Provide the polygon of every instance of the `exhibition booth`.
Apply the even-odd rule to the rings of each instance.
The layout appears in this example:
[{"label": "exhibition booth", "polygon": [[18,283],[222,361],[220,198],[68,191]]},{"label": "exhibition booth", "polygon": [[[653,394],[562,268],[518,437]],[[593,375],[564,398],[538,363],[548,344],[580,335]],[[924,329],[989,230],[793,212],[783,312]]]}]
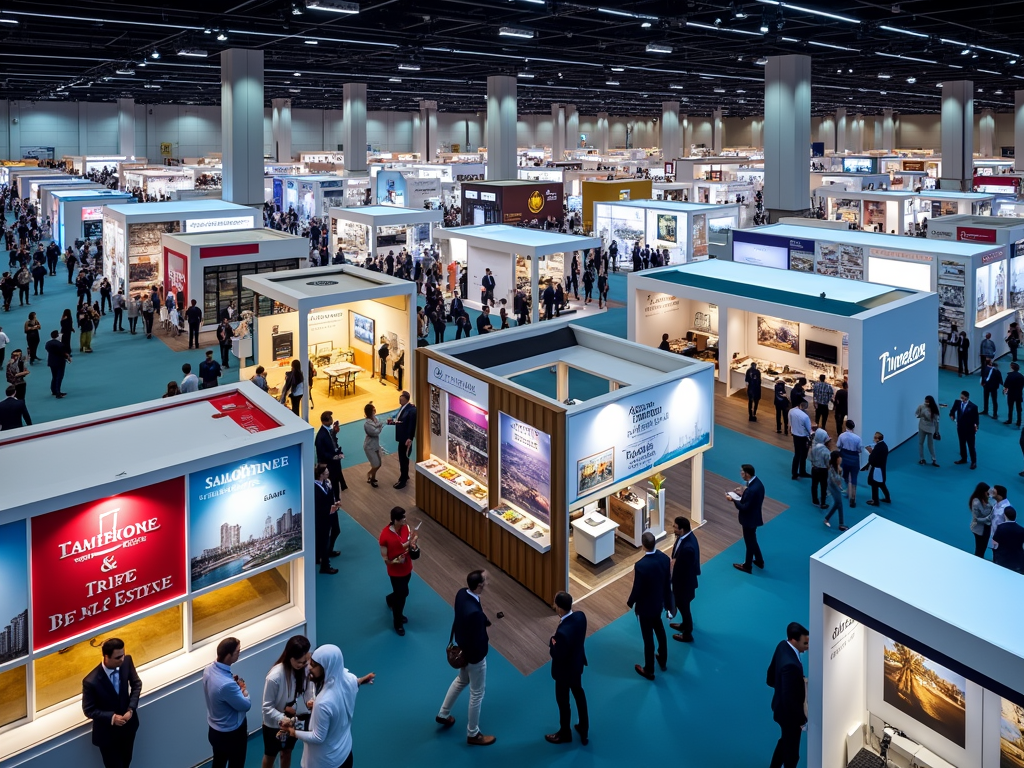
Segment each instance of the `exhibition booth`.
[{"label": "exhibition booth", "polygon": [[442,181],[438,178],[421,178],[413,172],[394,170],[382,170],[371,177],[374,191],[373,198],[378,205],[387,205],[417,209],[439,209],[442,201]]},{"label": "exhibition booth", "polygon": [[277,176],[272,178],[272,199],[276,207],[285,213],[293,209],[298,213],[301,227],[307,225],[310,219],[315,217],[323,221],[327,220],[330,208],[366,205],[370,200],[370,181],[368,177],[352,178],[329,174],[305,176]]},{"label": "exhibition booth", "polygon": [[836,172],[819,173],[813,172],[810,174],[812,191],[820,187],[836,186],[847,191],[858,192],[862,191],[887,189],[892,181],[887,174],[852,173]]},{"label": "exhibition booth", "polygon": [[341,246],[348,260],[361,265],[368,255],[385,256],[390,252],[397,254],[403,249],[416,257],[432,243],[432,229],[434,225],[440,226],[444,214],[439,210],[419,208],[414,209],[389,205],[371,205],[352,208],[332,208],[329,213],[330,219],[330,252],[332,257]]},{"label": "exhibition booth", "polygon": [[71,156],[64,158],[77,174],[85,175],[91,172],[102,172],[104,168],[116,173],[119,162],[133,162],[146,163],[147,159],[143,157],[131,157],[123,155],[113,155],[109,156],[101,155]]},{"label": "exhibition booth", "polygon": [[36,178],[45,176],[58,177],[62,178],[68,176],[64,172],[56,169],[48,168],[41,168],[34,165],[32,166],[25,166],[7,167],[6,170],[10,187],[21,197],[21,186],[18,181],[21,176],[28,176]]},{"label": "exhibition booth", "polygon": [[158,198],[173,198],[178,190],[186,190],[194,188],[194,177],[187,173],[182,168],[162,167],[157,169],[151,168],[135,170],[127,170],[123,172],[123,182],[126,189],[139,189],[147,196],[152,196]]},{"label": "exhibition booth", "polygon": [[[463,297],[464,303],[476,309],[481,308],[481,284],[488,268],[495,280],[493,296],[495,314],[503,304],[509,315],[514,316],[514,293],[522,288],[530,305],[530,322],[538,323],[541,292],[546,285],[560,282],[566,287],[566,274],[570,268],[574,252],[579,252],[581,271],[585,265],[586,249],[601,248],[601,238],[562,234],[556,231],[498,225],[436,229],[433,234],[439,241],[446,242],[449,262],[465,266],[467,270],[467,296]],[[595,297],[591,304],[585,305],[580,300],[563,312],[599,312]]]},{"label": "exhibition booth", "polygon": [[562,182],[542,182],[511,180],[507,181],[466,181],[461,183],[461,220],[463,226],[479,225],[532,224],[539,225],[551,218],[561,226],[563,218],[563,200],[564,188]]},{"label": "exhibition booth", "polygon": [[1024,221],[1016,217],[1007,217],[964,215],[952,215],[928,222],[928,239],[963,242],[987,245],[995,244],[1006,247],[1011,258],[1016,255],[1015,249],[1011,250],[1013,245],[1024,239]]},{"label": "exhibition booth", "polygon": [[[243,276],[304,268],[308,266],[309,239],[277,230],[260,228],[256,229],[161,235],[163,291],[175,295],[180,312],[195,299],[203,314],[202,328],[207,331],[217,324],[231,302],[240,314],[252,308],[253,292],[243,285]],[[269,302],[262,310],[270,314]]]},{"label": "exhibition booth", "polygon": [[15,185],[19,198],[23,200],[28,199],[36,199],[32,192],[32,187],[34,183],[38,189],[38,183],[49,182],[70,182],[74,183],[79,178],[74,176],[53,171],[52,169],[45,169],[32,173],[24,173],[18,174]]},{"label": "exhibition booth", "polygon": [[857,229],[902,235],[913,228],[915,194],[910,191],[888,191],[884,190],[862,191],[849,191],[835,185],[818,187],[814,192],[815,208],[819,205],[824,208],[827,219],[847,222]]},{"label": "exhibition booth", "polygon": [[[242,288],[255,294],[249,333],[237,332],[236,357],[254,357],[254,365],[240,371],[241,380],[253,376],[257,365],[264,365],[271,394],[278,395],[292,360],[299,359],[307,380],[311,364],[318,374],[310,383],[315,409],[307,396],[302,398],[302,414],[316,427],[322,410],[334,410],[336,419],[344,423],[362,421],[364,404],[372,401],[380,414],[397,408],[401,389],[411,387],[415,360],[411,352],[416,340],[416,283],[346,264],[265,274],[243,275]],[[388,354],[382,373],[379,354],[383,342],[388,344]],[[378,383],[383,374],[385,386]]]},{"label": "exhibition booth", "polygon": [[[970,370],[980,365],[979,346],[985,333],[991,332],[995,339],[1004,339],[1014,311],[1008,306],[1007,273],[1007,247],[992,244],[943,241],[845,230],[826,230],[818,227],[777,224],[752,229],[731,231],[732,258],[735,262],[882,284],[918,291],[931,291],[939,294],[937,340],[947,340],[953,325],[970,336]],[[941,358],[942,365],[957,366],[956,351],[943,346]]]},{"label": "exhibition booth", "polygon": [[[198,765],[210,758],[208,740],[181,736],[207,732],[202,678],[220,640],[231,635],[241,640],[242,652],[232,671],[253,682],[262,680],[289,636],[303,633],[315,644],[315,563],[304,554],[313,549],[312,502],[314,453],[312,429],[252,384],[245,382],[7,431],[0,439],[6,473],[20,482],[7,484],[0,520],[0,573],[4,586],[0,606],[0,729],[0,761],[5,766],[99,766],[101,758],[92,742],[92,722],[82,714],[82,680],[101,662],[101,645],[106,638],[121,638],[144,683],[135,752],[146,766]],[[55,454],[95,458],[98,447],[124,446],[106,456],[101,467],[94,461],[71,462],[58,473],[51,470]],[[163,451],[131,449],[151,439],[179,434]],[[260,728],[261,712],[257,705],[247,714],[248,731]]]},{"label": "exhibition booth", "polygon": [[105,189],[104,185],[85,179],[74,177],[47,177],[43,179],[36,179],[29,182],[29,198],[37,203],[40,212],[43,216],[47,215],[49,209],[47,193],[52,190],[73,189]]},{"label": "exhibition booth", "polygon": [[674,175],[675,180],[682,181],[702,180],[707,181],[726,181],[735,180],[735,173],[741,167],[751,163],[748,156],[719,156],[676,158],[664,158],[666,162],[674,163],[672,169],[667,171],[668,175]]},{"label": "exhibition booth", "polygon": [[728,243],[728,231],[739,226],[740,205],[709,205],[659,200],[631,200],[622,202],[600,203],[595,204],[594,231],[607,248],[613,240],[618,244],[619,269],[632,269],[631,251],[634,243],[646,244],[661,251],[668,250],[671,264],[685,263],[708,258],[710,241],[725,247]]},{"label": "exhibition booth", "polygon": [[952,215],[964,215],[971,214],[979,216],[990,216],[995,195],[989,193],[963,192],[933,189],[918,193],[915,206],[919,213],[918,222],[924,217],[931,219]]},{"label": "exhibition booth", "polygon": [[[712,447],[713,367],[561,321],[523,327],[419,349],[414,401],[418,403],[416,505],[548,604],[555,592],[569,588],[569,574],[598,589],[617,567],[640,558],[640,534],[649,529],[659,538],[665,535],[666,492],[698,526],[703,523],[703,452]],[[659,473],[689,459],[689,493],[687,499]]]},{"label": "exhibition booth", "polygon": [[667,332],[671,351],[683,356],[715,362],[727,396],[745,390],[745,374],[751,362],[757,362],[762,374],[762,401],[770,411],[774,386],[781,378],[788,394],[799,376],[813,383],[823,373],[834,389],[846,378],[849,386],[849,417],[860,425],[859,434],[869,435],[875,430],[882,431],[893,448],[918,433],[915,410],[925,393],[938,391],[938,345],[928,329],[933,328],[938,308],[937,294],[813,274],[794,273],[716,259],[682,266],[650,270],[628,275],[627,339],[656,348]]},{"label": "exhibition booth", "polygon": [[[931,768],[1012,768],[1024,764],[1024,624],[1019,611],[1007,610],[1007,597],[1020,589],[1021,574],[872,514],[810,557],[809,654],[807,700],[807,765],[813,768],[845,768],[849,765]],[[953,599],[968,587],[969,598]]]},{"label": "exhibition booth", "polygon": [[653,200],[653,182],[649,179],[640,179],[626,178],[619,180],[607,180],[585,181],[581,183],[583,232],[595,232],[595,207],[597,203],[630,200]]},{"label": "exhibition booth", "polygon": [[110,280],[115,291],[123,288],[127,293],[150,286],[164,284],[161,235],[165,233],[189,233],[260,228],[263,222],[262,214],[250,207],[217,200],[194,200],[105,206],[103,210],[103,274]]},{"label": "exhibition booth", "polygon": [[125,205],[136,204],[136,198],[131,194],[108,189],[74,189],[58,190],[46,193],[51,202],[49,207],[52,226],[52,238],[60,247],[62,252],[78,240],[91,240],[98,243],[102,242],[103,224],[103,207],[107,205]]}]

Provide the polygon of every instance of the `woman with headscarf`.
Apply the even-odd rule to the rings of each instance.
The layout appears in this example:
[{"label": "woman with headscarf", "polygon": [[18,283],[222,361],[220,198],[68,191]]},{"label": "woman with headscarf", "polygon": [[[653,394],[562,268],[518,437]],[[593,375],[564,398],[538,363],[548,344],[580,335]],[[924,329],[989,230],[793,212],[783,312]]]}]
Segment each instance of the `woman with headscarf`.
[{"label": "woman with headscarf", "polygon": [[310,662],[310,676],[319,689],[314,701],[308,730],[297,732],[292,724],[281,729],[289,736],[304,742],[302,768],[352,768],[353,764],[351,728],[356,696],[361,685],[372,684],[375,677],[374,672],[358,678],[345,667],[342,651],[336,645],[322,645],[313,652]]}]

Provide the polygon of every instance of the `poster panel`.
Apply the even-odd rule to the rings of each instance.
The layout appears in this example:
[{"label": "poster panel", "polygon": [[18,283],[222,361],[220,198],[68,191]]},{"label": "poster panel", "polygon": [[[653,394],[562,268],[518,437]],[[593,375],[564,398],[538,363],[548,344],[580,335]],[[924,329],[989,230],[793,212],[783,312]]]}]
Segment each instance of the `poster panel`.
[{"label": "poster panel", "polygon": [[191,589],[195,591],[209,587],[248,571],[270,565],[302,550],[301,447],[293,445],[244,460],[193,473],[189,476],[190,568]]},{"label": "poster panel", "polygon": [[31,524],[33,636],[35,651],[54,646],[76,635],[125,619],[185,594],[185,545],[184,478],[173,479],[33,518]]},{"label": "poster panel", "polygon": [[28,580],[28,558],[27,525],[24,519],[0,526],[0,582],[5,586],[0,592],[0,633],[0,664],[28,655],[29,639],[28,614],[29,595]]},{"label": "poster panel", "polygon": [[550,435],[499,411],[499,437],[500,447],[499,456],[500,498],[502,502],[511,504],[536,518],[546,525],[550,525],[551,500],[550,495],[551,474],[550,457]]}]

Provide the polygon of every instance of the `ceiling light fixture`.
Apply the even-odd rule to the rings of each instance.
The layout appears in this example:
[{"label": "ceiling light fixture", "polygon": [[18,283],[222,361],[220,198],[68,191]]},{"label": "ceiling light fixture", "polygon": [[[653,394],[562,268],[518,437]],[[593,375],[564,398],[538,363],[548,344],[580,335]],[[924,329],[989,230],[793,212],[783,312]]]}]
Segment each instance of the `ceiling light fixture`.
[{"label": "ceiling light fixture", "polygon": [[358,3],[350,2],[344,2],[341,0],[307,0],[306,7],[309,9],[344,14],[358,14],[360,9]]},{"label": "ceiling light fixture", "polygon": [[300,93],[302,89],[295,88],[291,88],[287,90],[290,93]]},{"label": "ceiling light fixture", "polygon": [[966,48],[961,51],[961,55],[967,55],[971,53],[971,52],[970,48]]},{"label": "ceiling light fixture", "polygon": [[420,66],[416,64],[399,64],[397,68],[400,70],[411,71],[420,71]]},{"label": "ceiling light fixture", "polygon": [[535,31],[518,28],[508,27],[501,27],[499,30],[499,36],[503,36],[519,38],[532,39],[535,35]]},{"label": "ceiling light fixture", "polygon": [[610,81],[606,81],[606,85],[611,86],[616,86],[620,85],[619,81],[613,80],[608,80]]},{"label": "ceiling light fixture", "polygon": [[625,71],[625,67],[612,67],[610,68],[612,72],[621,72]]},{"label": "ceiling light fixture", "polygon": [[155,59],[153,60],[160,59],[161,54],[156,50],[154,50],[151,54],[151,58]]},{"label": "ceiling light fixture", "polygon": [[940,38],[941,42],[953,45],[961,46],[962,47],[967,45],[966,43],[958,41],[951,39],[944,38]]},{"label": "ceiling light fixture", "polygon": [[912,76],[908,77],[907,76],[906,82],[909,84],[913,84],[917,82],[916,77]]},{"label": "ceiling light fixture", "polygon": [[534,79],[535,77],[536,76],[532,73],[526,72],[522,72],[518,73],[518,78],[530,79]]},{"label": "ceiling light fixture", "polygon": [[1010,60],[1009,60],[1008,64],[1013,65],[1015,65],[1016,64],[1018,60],[1015,58]]},{"label": "ceiling light fixture", "polygon": [[891,75],[884,73],[879,73],[877,77],[880,79],[886,80],[891,78]]},{"label": "ceiling light fixture", "polygon": [[683,85],[680,85],[672,84],[668,86],[670,89],[679,90],[683,89]]},{"label": "ceiling light fixture", "polygon": [[177,55],[187,57],[208,58],[208,53],[206,50],[190,48],[184,48],[177,51]]},{"label": "ceiling light fixture", "polygon": [[999,76],[1002,73],[994,71],[983,69],[979,69],[976,71],[980,72]]},{"label": "ceiling light fixture", "polygon": [[144,83],[144,88],[149,89],[161,89],[161,85],[157,84],[147,83],[145,85]]},{"label": "ceiling light fixture", "polygon": [[402,79],[397,77],[390,77],[388,82],[393,82],[397,83],[398,82],[402,82]]},{"label": "ceiling light fixture", "polygon": [[849,51],[856,52],[860,52],[860,49],[852,48],[844,46],[821,42],[817,41],[809,40],[808,44],[820,47],[824,47],[832,49]]},{"label": "ceiling light fixture", "polygon": [[902,34],[923,38],[929,38],[928,34],[898,28],[880,24],[879,29]]},{"label": "ceiling light fixture", "polygon": [[778,6],[784,8],[823,17],[860,25],[860,20],[845,16],[793,4],[779,0],[758,0],[765,4]]},{"label": "ceiling light fixture", "polygon": [[317,40],[313,40],[307,39],[308,40],[304,40],[304,43],[308,45],[318,45],[318,41]]},{"label": "ceiling light fixture", "polygon": [[641,28],[647,29],[651,28],[652,24],[646,21],[641,24]]},{"label": "ceiling light fixture", "polygon": [[994,49],[979,45],[973,45],[972,47],[983,51],[1005,55],[1013,57],[1017,55],[1012,53],[998,49]]},{"label": "ceiling light fixture", "polygon": [[18,20],[6,18],[7,17],[0,16],[0,23],[16,25],[20,23]]},{"label": "ceiling light fixture", "polygon": [[129,76],[133,76],[135,73],[134,69],[127,66],[125,66],[115,70],[115,74]]},{"label": "ceiling light fixture", "polygon": [[755,61],[755,64],[761,66],[765,66],[767,63],[767,58],[762,56]]},{"label": "ceiling light fixture", "polygon": [[650,53],[671,54],[673,51],[672,47],[665,45],[651,43],[646,45],[646,52]]},{"label": "ceiling light fixture", "polygon": [[227,35],[223,32],[219,32],[216,39],[219,41],[225,41],[228,39]]},{"label": "ceiling light fixture", "polygon": [[1004,91],[1000,89],[993,92],[996,95],[1003,95]]},{"label": "ceiling light fixture", "polygon": [[293,72],[293,77],[301,77],[303,73],[299,72]]},{"label": "ceiling light fixture", "polygon": [[729,28],[727,27],[721,28],[711,25],[687,21],[686,26],[688,27],[704,29],[719,32],[728,32],[752,36],[761,36],[762,32],[757,32],[745,30]]}]

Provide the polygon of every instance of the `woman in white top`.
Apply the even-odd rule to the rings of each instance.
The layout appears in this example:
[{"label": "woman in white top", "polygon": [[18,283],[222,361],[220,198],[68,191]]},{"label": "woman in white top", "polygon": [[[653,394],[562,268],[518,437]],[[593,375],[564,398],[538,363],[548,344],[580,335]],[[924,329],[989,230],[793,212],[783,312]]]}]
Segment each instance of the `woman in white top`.
[{"label": "woman in white top", "polygon": [[356,696],[361,685],[372,684],[375,677],[374,672],[358,678],[345,667],[341,650],[336,645],[324,645],[314,650],[310,663],[310,674],[320,688],[315,700],[308,729],[297,733],[292,725],[283,728],[287,734],[304,742],[303,768],[353,768],[351,727]]},{"label": "woman in white top", "polygon": [[262,705],[262,730],[264,745],[262,768],[273,768],[277,755],[281,754],[281,768],[290,768],[292,751],[296,742],[294,736],[288,737],[283,744],[278,735],[283,724],[293,725],[301,704],[308,711],[312,709],[316,691],[315,684],[308,673],[307,668],[310,657],[310,642],[305,636],[297,635],[289,638],[281,655],[266,677]]},{"label": "woman in white top", "polygon": [[371,402],[364,405],[364,413],[366,417],[364,424],[364,452],[370,464],[370,468],[367,474],[367,482],[373,487],[377,487],[376,475],[382,463],[379,437],[383,429],[384,424],[377,419],[375,406]]}]

